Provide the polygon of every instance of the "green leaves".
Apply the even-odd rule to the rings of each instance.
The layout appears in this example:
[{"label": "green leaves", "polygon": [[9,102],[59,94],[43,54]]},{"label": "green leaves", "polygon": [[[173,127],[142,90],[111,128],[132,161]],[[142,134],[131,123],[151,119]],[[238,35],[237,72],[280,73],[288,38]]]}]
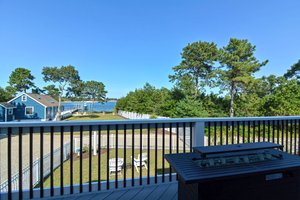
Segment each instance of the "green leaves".
[{"label": "green leaves", "polygon": [[32,76],[31,71],[27,69],[23,68],[16,68],[11,74],[8,82],[11,87],[15,88],[16,91],[21,92],[25,92],[29,89],[35,87],[33,81],[35,78],[36,77]]},{"label": "green leaves", "polygon": [[[210,84],[212,81],[213,75],[213,71],[214,62],[217,61],[219,52],[215,43],[212,43],[199,41],[189,44],[185,47],[184,46],[182,54],[182,59],[181,63],[177,66],[173,67],[175,74],[169,76],[170,81],[175,82],[179,87],[186,86],[190,81],[190,85],[194,85],[194,91],[195,97],[199,92],[199,87],[204,88],[204,86]],[[182,84],[183,80],[185,82]]]},{"label": "green leaves", "polygon": [[259,62],[254,55],[256,47],[251,44],[248,40],[242,40],[231,38],[228,45],[224,47],[220,50],[220,58],[221,68],[219,77],[223,87],[227,90],[230,96],[230,110],[229,108],[230,117],[234,117],[234,100],[239,91],[240,91],[250,83],[254,78],[254,73],[258,71],[262,66],[266,65],[268,61]]}]

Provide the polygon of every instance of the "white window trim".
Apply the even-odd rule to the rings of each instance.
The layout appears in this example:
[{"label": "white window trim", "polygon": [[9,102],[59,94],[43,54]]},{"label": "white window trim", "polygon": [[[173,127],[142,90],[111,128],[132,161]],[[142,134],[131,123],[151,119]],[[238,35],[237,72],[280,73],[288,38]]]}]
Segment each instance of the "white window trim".
[{"label": "white window trim", "polygon": [[[32,106],[26,106],[25,109],[25,114],[26,116],[30,116],[34,115],[34,107]],[[32,110],[32,114],[27,114],[26,111],[27,108],[31,108]]]},{"label": "white window trim", "polygon": [[8,115],[13,115],[13,108],[8,108]]},{"label": "white window trim", "polygon": [[[24,102],[28,101],[27,100],[27,95],[23,94],[21,97],[21,101]],[[24,99],[23,100],[23,98],[24,98]]]}]

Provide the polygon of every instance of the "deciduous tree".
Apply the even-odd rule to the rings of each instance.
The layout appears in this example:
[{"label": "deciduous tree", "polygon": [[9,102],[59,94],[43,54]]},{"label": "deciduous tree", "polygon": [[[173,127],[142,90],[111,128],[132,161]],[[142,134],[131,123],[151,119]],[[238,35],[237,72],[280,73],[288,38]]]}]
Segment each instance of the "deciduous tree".
[{"label": "deciduous tree", "polygon": [[75,68],[74,66],[68,65],[69,66],[53,67],[44,67],[42,73],[44,77],[43,78],[45,82],[53,82],[51,83],[57,84],[59,92],[59,105],[57,117],[57,121],[61,119],[61,100],[62,96],[67,90],[67,89],[71,84],[76,82],[76,81],[80,80],[80,77],[78,72]]},{"label": "deciduous tree", "polygon": [[83,92],[86,97],[92,100],[92,112],[94,112],[94,103],[95,101],[100,102],[104,102],[105,100],[107,91],[105,91],[105,86],[102,82],[94,81],[86,81],[84,84],[84,88]]}]

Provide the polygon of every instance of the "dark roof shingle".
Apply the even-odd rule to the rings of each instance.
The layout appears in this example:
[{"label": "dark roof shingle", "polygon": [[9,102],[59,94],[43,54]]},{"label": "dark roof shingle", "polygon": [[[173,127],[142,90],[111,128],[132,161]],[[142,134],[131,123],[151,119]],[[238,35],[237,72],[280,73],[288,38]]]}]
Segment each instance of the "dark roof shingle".
[{"label": "dark roof shingle", "polygon": [[27,93],[27,95],[39,102],[47,107],[58,107],[59,105],[58,101],[55,100],[55,99],[48,95],[35,94],[31,93]]},{"label": "dark roof shingle", "polygon": [[13,104],[5,102],[0,102],[0,105],[6,108],[14,108],[15,106]]}]

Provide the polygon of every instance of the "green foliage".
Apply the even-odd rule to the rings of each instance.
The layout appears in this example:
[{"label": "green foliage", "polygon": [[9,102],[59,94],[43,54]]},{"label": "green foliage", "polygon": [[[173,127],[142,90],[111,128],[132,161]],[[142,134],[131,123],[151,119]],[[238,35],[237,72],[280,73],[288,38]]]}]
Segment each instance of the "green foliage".
[{"label": "green foliage", "polygon": [[0,89],[0,102],[5,102],[9,100],[13,97],[13,94],[7,90],[2,88],[1,86]]},{"label": "green foliage", "polygon": [[8,81],[9,85],[19,92],[25,92],[30,88],[34,88],[35,86],[33,82],[33,81],[35,78],[36,77],[32,76],[31,71],[27,69],[23,68],[16,68],[11,74]]},{"label": "green foliage", "polygon": [[299,82],[300,80],[300,60],[298,60],[298,62],[292,66],[291,67],[284,75],[284,77],[288,79],[289,78],[296,78]]},{"label": "green foliage", "polygon": [[[218,50],[216,44],[212,43],[199,41],[189,44],[185,48],[184,46],[182,54],[182,59],[181,63],[177,66],[173,67],[175,74],[169,76],[170,80],[177,83],[180,87],[186,88],[186,86],[194,85],[194,93],[196,97],[199,92],[199,85],[203,89],[204,86],[212,82],[213,72],[213,67],[214,63],[218,58]],[[192,88],[190,87],[189,91]]]},{"label": "green foliage", "polygon": [[60,93],[58,88],[54,85],[52,84],[53,85],[49,85],[42,88],[44,89],[46,94],[49,95],[55,99],[58,100],[59,96]]},{"label": "green foliage", "polygon": [[186,97],[185,99],[179,101],[176,105],[175,112],[175,116],[180,118],[193,117],[208,117],[208,114],[204,108],[203,104],[199,101],[195,99],[190,97]]},{"label": "green foliage", "polygon": [[83,92],[83,93],[87,98],[92,99],[93,102],[92,107],[92,113],[94,110],[94,102],[96,101],[100,102],[104,102],[105,100],[107,91],[105,91],[105,86],[102,82],[92,81],[88,81],[84,83]]},{"label": "green foliage", "polygon": [[267,96],[263,99],[262,105],[260,109],[261,114],[267,116],[280,116],[299,115],[300,113],[300,88],[298,84],[296,79],[291,79],[293,80],[288,80],[281,84],[276,87],[274,91],[274,94]]},{"label": "green foliage", "polygon": [[60,117],[61,111],[61,98],[63,94],[67,91],[68,87],[70,88],[73,84],[76,84],[79,80],[80,82],[80,77],[78,71],[73,66],[69,65],[67,66],[63,66],[59,68],[57,67],[44,67],[42,73],[44,77],[43,78],[45,82],[51,82],[58,85],[59,94],[59,98],[58,117],[57,119],[60,120],[61,116]]},{"label": "green foliage", "polygon": [[255,57],[254,54],[256,47],[251,44],[248,40],[242,40],[231,38],[228,45],[221,49],[220,58],[220,62],[222,67],[219,72],[220,78],[220,83],[223,89],[229,92],[230,98],[230,108],[229,113],[232,118],[234,115],[234,100],[237,94],[254,79],[253,74],[259,70],[262,66],[266,65],[268,61],[264,61],[260,63]]}]

